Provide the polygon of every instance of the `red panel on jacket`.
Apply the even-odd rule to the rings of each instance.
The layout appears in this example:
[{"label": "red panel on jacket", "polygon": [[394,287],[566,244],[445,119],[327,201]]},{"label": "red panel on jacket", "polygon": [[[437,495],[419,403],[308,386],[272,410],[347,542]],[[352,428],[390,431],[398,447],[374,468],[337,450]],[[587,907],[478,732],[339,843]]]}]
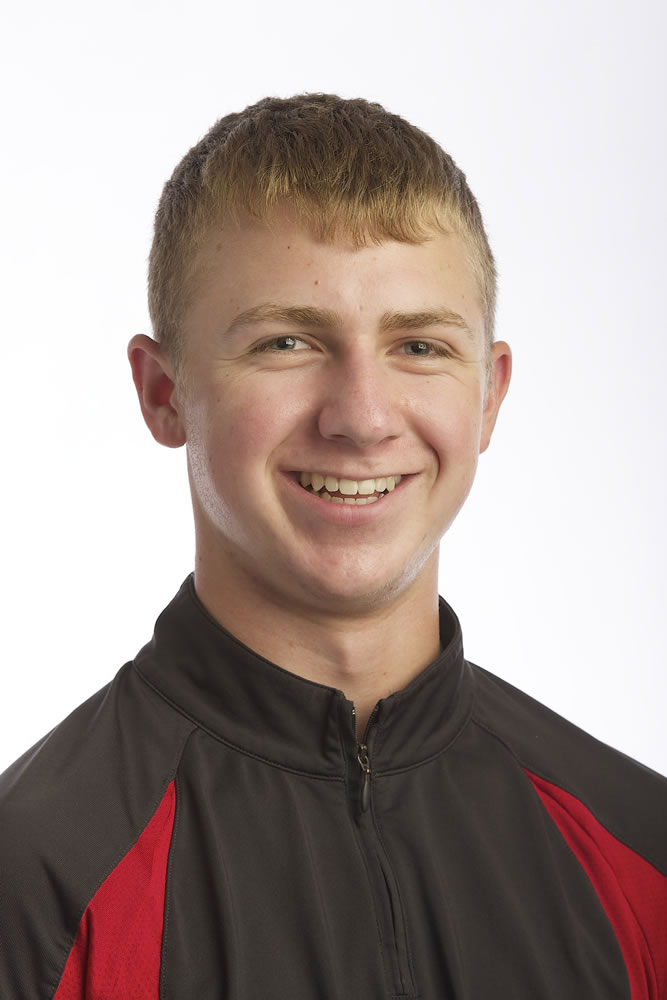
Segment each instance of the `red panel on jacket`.
[{"label": "red panel on jacket", "polygon": [[667,996],[667,878],[646,860],[611,835],[583,804],[568,792],[527,771],[544,805],[588,875],[614,928],[628,971],[632,1000],[661,1000]]},{"label": "red panel on jacket", "polygon": [[97,1000],[104,997],[126,997],[135,1000],[154,1000],[158,998],[167,863],[175,813],[175,787],[171,782],[157,810],[137,841],[102,884],[85,911],[54,1000]]}]

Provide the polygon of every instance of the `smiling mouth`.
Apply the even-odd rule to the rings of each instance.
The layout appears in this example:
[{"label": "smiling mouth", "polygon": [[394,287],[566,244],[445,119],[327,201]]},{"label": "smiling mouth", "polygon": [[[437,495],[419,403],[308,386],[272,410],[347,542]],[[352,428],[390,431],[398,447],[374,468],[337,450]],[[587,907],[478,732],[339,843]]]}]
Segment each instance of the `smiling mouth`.
[{"label": "smiling mouth", "polygon": [[361,480],[352,480],[318,473],[302,472],[298,476],[298,480],[301,486],[309,492],[328,502],[352,505],[364,505],[377,502],[393,490],[400,482],[403,476],[397,475]]}]

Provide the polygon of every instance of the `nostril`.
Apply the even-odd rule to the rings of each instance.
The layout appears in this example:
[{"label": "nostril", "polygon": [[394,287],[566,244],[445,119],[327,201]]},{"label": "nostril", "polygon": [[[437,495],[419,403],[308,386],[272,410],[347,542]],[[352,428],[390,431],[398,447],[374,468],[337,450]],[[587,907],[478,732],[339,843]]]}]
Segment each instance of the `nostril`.
[{"label": "nostril", "polygon": [[323,406],[318,417],[318,429],[323,438],[330,440],[346,439],[361,447],[368,447],[389,438],[395,438],[403,432],[403,418],[399,408],[394,406],[390,408],[345,406],[339,400],[334,403]]}]

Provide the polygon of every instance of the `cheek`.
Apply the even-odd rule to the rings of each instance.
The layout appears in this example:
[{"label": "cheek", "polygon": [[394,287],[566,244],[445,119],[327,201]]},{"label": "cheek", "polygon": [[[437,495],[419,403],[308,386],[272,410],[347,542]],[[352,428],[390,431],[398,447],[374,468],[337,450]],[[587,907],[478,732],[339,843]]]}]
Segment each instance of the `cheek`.
[{"label": "cheek", "polygon": [[428,392],[420,394],[411,409],[422,437],[437,454],[442,466],[467,465],[476,460],[479,450],[481,427],[481,396],[474,388],[454,381],[441,382],[428,386]]},{"label": "cheek", "polygon": [[300,424],[301,417],[299,400],[289,393],[287,386],[281,387],[286,391],[276,391],[272,385],[260,385],[221,406],[215,432],[226,451],[240,460],[270,462],[277,448]]},{"label": "cheek", "polygon": [[193,455],[199,466],[207,468],[216,481],[227,480],[232,486],[235,479],[261,475],[266,464],[271,462],[276,450],[300,422],[302,406],[298,396],[289,393],[286,386],[271,385],[268,381],[262,384],[241,384],[230,387],[218,387],[198,409],[188,429],[188,438]]},{"label": "cheek", "polygon": [[451,429],[451,434],[453,446],[462,460],[469,460],[473,457],[476,462],[479,453],[481,422],[479,414],[475,411],[457,415],[452,422]]}]

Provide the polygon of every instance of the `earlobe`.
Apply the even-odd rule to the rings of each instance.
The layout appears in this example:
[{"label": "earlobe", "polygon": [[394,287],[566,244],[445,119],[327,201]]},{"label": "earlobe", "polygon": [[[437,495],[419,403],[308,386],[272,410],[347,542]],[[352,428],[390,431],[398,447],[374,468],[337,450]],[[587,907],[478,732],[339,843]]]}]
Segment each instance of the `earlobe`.
[{"label": "earlobe", "polygon": [[178,403],[173,367],[162,351],[160,344],[145,335],[135,335],[128,344],[128,355],[143,417],[154,438],[163,445],[174,448],[182,446],[186,440],[182,417]]},{"label": "earlobe", "polygon": [[510,347],[506,342],[498,341],[493,344],[490,363],[491,369],[488,391],[482,417],[482,430],[480,444],[480,454],[488,448],[501,404],[508,390],[511,378],[512,366],[512,356]]}]

